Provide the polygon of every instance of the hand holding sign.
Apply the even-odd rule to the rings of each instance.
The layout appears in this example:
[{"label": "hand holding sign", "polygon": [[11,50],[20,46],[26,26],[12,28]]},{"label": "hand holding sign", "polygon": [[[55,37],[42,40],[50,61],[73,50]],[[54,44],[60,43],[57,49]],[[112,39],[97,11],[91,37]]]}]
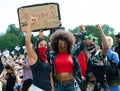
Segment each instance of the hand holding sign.
[{"label": "hand holding sign", "polygon": [[37,17],[31,17],[30,20],[31,25],[32,24],[38,21]]},{"label": "hand holding sign", "polygon": [[28,28],[29,26],[31,28],[33,24],[37,22],[38,21],[37,17],[30,17],[30,19],[31,20],[27,21]]}]

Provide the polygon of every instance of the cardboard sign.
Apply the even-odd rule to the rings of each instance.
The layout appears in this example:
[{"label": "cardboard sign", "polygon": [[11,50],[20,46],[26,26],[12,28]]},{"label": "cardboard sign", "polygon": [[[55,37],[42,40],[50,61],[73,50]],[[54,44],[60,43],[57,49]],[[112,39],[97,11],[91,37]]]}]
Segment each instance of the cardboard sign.
[{"label": "cardboard sign", "polygon": [[38,21],[37,22],[33,24],[32,29],[32,31],[39,31],[40,29],[47,30],[51,28],[59,28],[61,25],[61,20],[60,22],[61,18],[60,19],[59,5],[56,3],[46,3],[44,4],[40,4],[25,6],[18,8],[17,12],[18,10],[18,13],[19,23],[21,31],[27,31],[27,21],[30,20],[30,17],[37,17]]}]

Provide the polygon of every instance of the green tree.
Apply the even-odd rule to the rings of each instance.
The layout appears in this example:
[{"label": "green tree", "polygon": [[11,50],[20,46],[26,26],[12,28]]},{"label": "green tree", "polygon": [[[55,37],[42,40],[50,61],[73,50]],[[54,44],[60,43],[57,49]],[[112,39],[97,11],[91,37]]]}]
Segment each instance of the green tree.
[{"label": "green tree", "polygon": [[1,42],[0,46],[0,50],[2,50],[2,51],[6,49],[6,48],[10,50],[10,51],[14,50],[15,46],[17,45],[21,45],[21,43],[19,39],[20,38],[15,35],[10,33],[7,33],[7,34],[0,36],[0,44]]},{"label": "green tree", "polygon": [[6,32],[6,33],[10,33],[14,34],[18,36],[24,36],[24,33],[20,31],[21,30],[14,25],[16,24],[10,24],[7,29]]},{"label": "green tree", "polygon": [[[16,45],[17,47],[17,45],[22,48],[22,46],[26,45],[25,44],[25,37],[26,33],[21,31],[19,31],[21,30],[14,25],[16,24],[10,24],[7,29],[5,34],[0,34],[0,50],[5,50],[6,48],[10,50],[11,51],[13,51]],[[101,47],[101,40],[100,36],[101,37],[96,27],[94,26],[96,25],[85,25],[85,28],[88,34],[98,38],[98,43]],[[114,29],[108,25],[106,24],[105,24],[101,27],[103,27],[103,30],[106,36],[107,35],[112,36],[114,40]],[[73,33],[73,34],[76,33],[80,33],[80,31],[79,26],[73,29],[72,29],[67,30]],[[34,45],[35,44],[37,39],[38,39],[38,35],[36,36],[32,35],[31,41]],[[45,40],[47,40],[49,43],[50,39],[50,35],[46,36],[44,36]]]},{"label": "green tree", "polygon": [[[95,39],[99,39],[97,41],[99,46],[100,45],[101,47],[101,37],[98,30],[95,25],[85,25],[85,27],[87,34],[95,38]],[[104,24],[102,27],[105,34],[105,35],[109,35],[110,36],[114,39],[114,29],[111,27],[108,26],[110,25]],[[74,33],[78,33],[81,32],[79,28],[79,26],[74,29],[69,29],[69,31],[73,33],[74,35]]]},{"label": "green tree", "polygon": [[114,29],[108,25],[104,24],[102,27],[105,34],[108,35],[113,35],[114,33]]},{"label": "green tree", "polygon": [[74,34],[77,33],[81,32],[80,31],[79,27],[74,28],[76,29],[71,29],[67,30]]}]

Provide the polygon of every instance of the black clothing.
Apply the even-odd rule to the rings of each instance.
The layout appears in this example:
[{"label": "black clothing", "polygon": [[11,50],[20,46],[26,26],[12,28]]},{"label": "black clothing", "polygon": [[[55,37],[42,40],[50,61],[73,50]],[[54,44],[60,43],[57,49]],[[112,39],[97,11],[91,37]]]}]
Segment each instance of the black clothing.
[{"label": "black clothing", "polygon": [[14,88],[16,80],[16,76],[12,73],[8,73],[6,74],[7,78],[6,91],[14,91]]},{"label": "black clothing", "polygon": [[2,72],[4,67],[2,63],[1,56],[0,57],[0,75]]},{"label": "black clothing", "polygon": [[[116,47],[115,48],[115,52],[117,52],[119,57],[119,61],[120,59],[120,44]],[[120,70],[120,61],[118,65],[118,66]]]},{"label": "black clothing", "polygon": [[39,59],[35,64],[31,65],[31,68],[33,76],[33,80],[32,84],[40,88],[45,90],[46,91],[51,91],[51,87],[50,78],[51,67],[50,63],[41,62]]},{"label": "black clothing", "polygon": [[28,79],[26,80],[25,80],[23,84],[22,91],[28,91],[28,89],[31,85],[32,83],[32,79]]}]

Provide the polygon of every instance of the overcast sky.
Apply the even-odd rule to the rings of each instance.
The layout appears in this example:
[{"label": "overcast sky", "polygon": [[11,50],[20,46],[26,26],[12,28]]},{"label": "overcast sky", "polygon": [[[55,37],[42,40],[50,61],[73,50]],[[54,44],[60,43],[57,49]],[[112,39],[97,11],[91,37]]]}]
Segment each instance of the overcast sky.
[{"label": "overcast sky", "polygon": [[24,6],[36,4],[46,3],[51,2],[55,2],[59,4],[60,6],[60,13],[62,25],[63,26],[67,29],[72,29],[82,24],[83,25],[92,25],[99,24],[103,25],[104,24],[108,24],[109,26],[114,28],[116,33],[120,32],[120,5],[119,0],[1,0],[0,5],[0,33],[5,33],[7,28],[10,24],[15,24],[17,28],[18,26],[19,28],[19,24],[17,10],[19,7]]}]

